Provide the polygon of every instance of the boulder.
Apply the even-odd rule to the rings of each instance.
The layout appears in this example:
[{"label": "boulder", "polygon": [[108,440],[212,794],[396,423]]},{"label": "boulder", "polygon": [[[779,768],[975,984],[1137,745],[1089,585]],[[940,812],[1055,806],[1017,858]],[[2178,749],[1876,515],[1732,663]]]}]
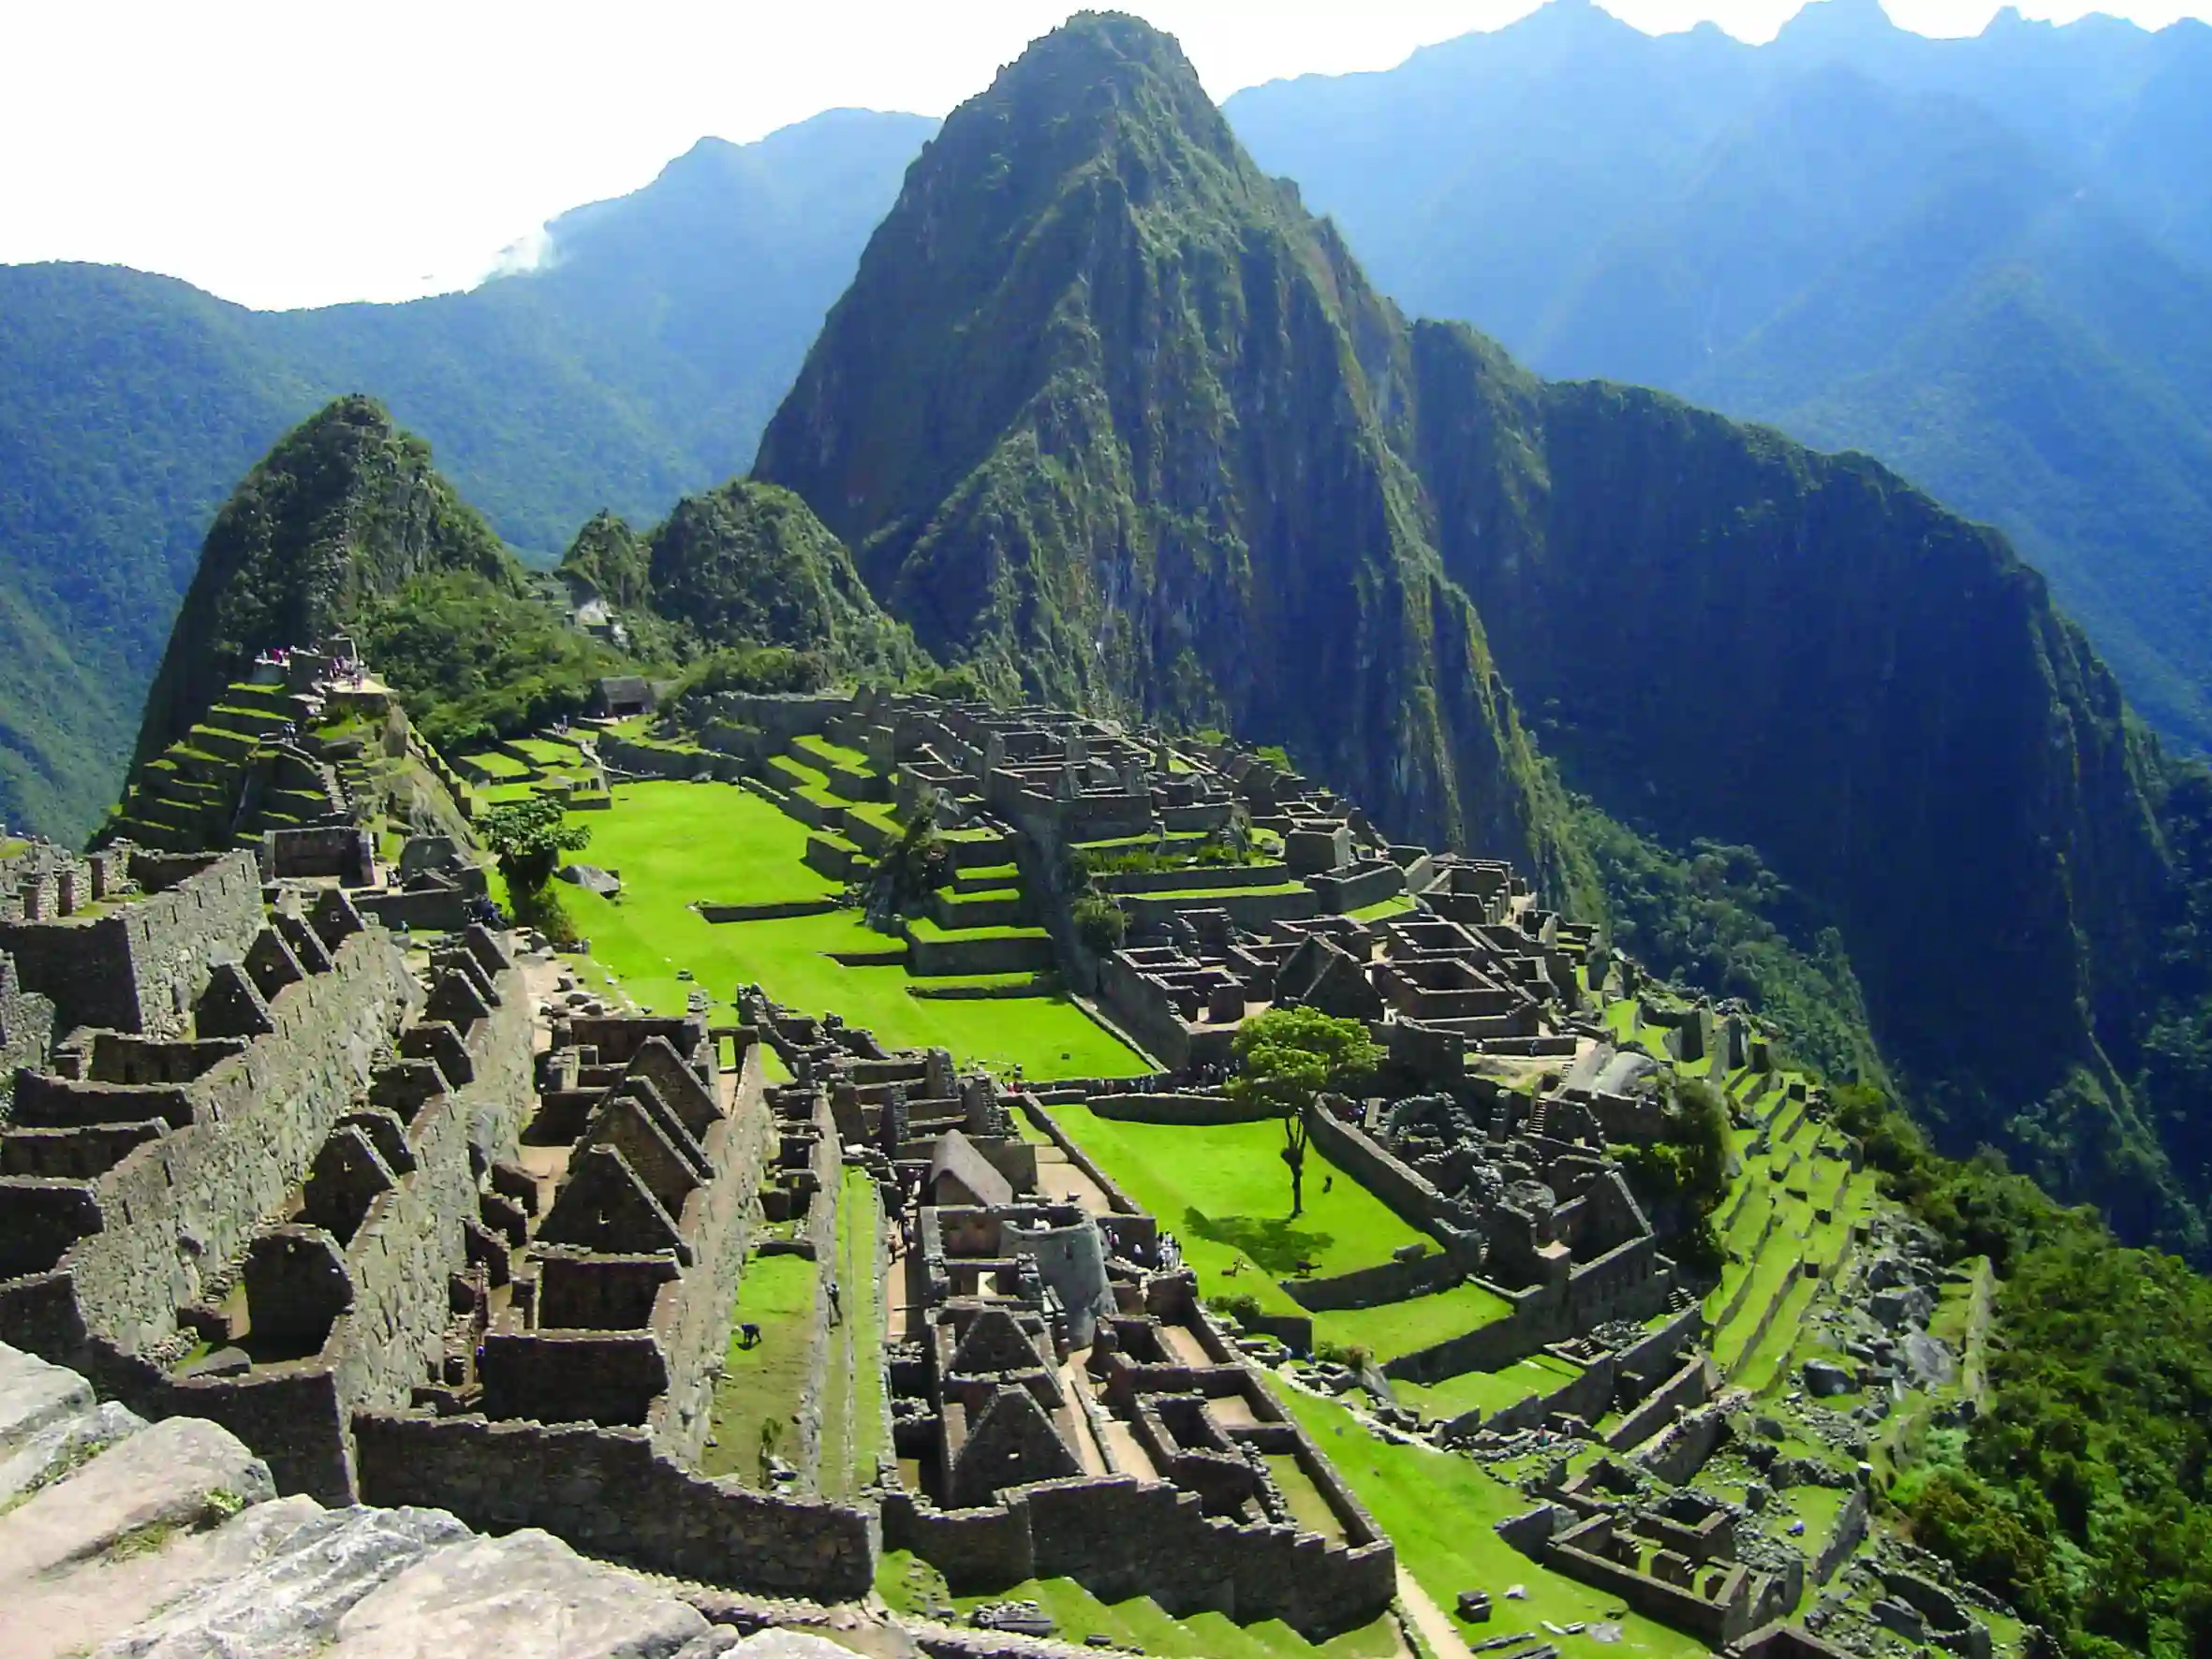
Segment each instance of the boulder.
[{"label": "boulder", "polygon": [[91,1410],[95,1402],[91,1387],[78,1374],[7,1345],[0,1345],[0,1455],[10,1453],[38,1432]]},{"label": "boulder", "polygon": [[602,897],[612,898],[620,892],[622,885],[619,879],[610,872],[590,864],[569,863],[560,867],[556,873],[559,879],[581,887]]},{"label": "boulder", "polygon": [[1924,1332],[1916,1331],[1908,1336],[1903,1345],[1905,1363],[1916,1385],[1924,1387],[1937,1387],[1951,1384],[1957,1375],[1957,1361],[1951,1348],[1940,1340]]},{"label": "boulder", "polygon": [[1802,1371],[1806,1391],[1816,1398],[1826,1398],[1853,1391],[1857,1386],[1857,1380],[1849,1369],[1831,1361],[1817,1358],[1806,1361]]},{"label": "boulder", "polygon": [[471,1537],[469,1530],[448,1513],[420,1508],[325,1510],[306,1498],[291,1498],[248,1510],[209,1536],[200,1549],[175,1549],[179,1566],[198,1568],[200,1580],[164,1601],[158,1612],[99,1648],[96,1659],[282,1659],[317,1650],[331,1638],[342,1616],[375,1590],[427,1556]]},{"label": "boulder", "polygon": [[188,1531],[271,1497],[274,1491],[267,1467],[227,1430],[197,1418],[170,1418],[134,1433],[64,1479],[44,1488],[0,1521],[0,1587],[16,1584],[170,1531]]},{"label": "boulder", "polygon": [[586,1560],[545,1532],[529,1529],[497,1539],[479,1537],[436,1551],[384,1582],[343,1615],[321,1659],[415,1659],[425,1653],[461,1659],[665,1659],[711,1631],[701,1613],[640,1578]]}]

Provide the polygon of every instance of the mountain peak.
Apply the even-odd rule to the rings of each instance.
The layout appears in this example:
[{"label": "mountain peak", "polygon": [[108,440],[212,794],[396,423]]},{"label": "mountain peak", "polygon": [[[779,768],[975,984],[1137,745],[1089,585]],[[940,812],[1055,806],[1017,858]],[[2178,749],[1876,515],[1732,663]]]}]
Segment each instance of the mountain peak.
[{"label": "mountain peak", "polygon": [[1852,44],[1887,37],[1901,32],[1880,0],[1811,0],[1783,26],[1777,38],[1777,45],[1786,42],[1794,46]]},{"label": "mountain peak", "polygon": [[243,479],[214,518],[147,704],[138,754],[144,760],[179,737],[225,685],[247,673],[258,653],[274,647],[309,647],[355,621],[366,602],[391,595],[418,574],[462,570],[511,585],[518,569],[494,532],[435,468],[429,444],[400,428],[377,400],[359,393],[338,397],[285,434]]}]

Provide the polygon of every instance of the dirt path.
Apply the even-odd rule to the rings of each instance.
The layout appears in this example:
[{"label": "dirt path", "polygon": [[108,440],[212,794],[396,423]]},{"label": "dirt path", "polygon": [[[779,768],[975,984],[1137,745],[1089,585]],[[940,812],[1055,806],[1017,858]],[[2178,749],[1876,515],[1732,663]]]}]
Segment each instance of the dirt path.
[{"label": "dirt path", "polygon": [[1452,1620],[1429,1596],[1401,1563],[1396,1569],[1396,1587],[1400,1601],[1423,1638],[1438,1659],[1472,1659],[1472,1654]]}]

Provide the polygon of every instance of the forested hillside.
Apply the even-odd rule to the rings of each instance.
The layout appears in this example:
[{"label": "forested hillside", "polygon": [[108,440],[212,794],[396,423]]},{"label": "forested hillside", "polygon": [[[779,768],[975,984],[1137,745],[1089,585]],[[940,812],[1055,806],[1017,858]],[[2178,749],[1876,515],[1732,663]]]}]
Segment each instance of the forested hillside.
[{"label": "forested hillside", "polygon": [[1936,41],[1893,27],[1872,0],[1815,0],[1768,46],[1747,47],[1709,27],[1654,39],[1580,0],[1558,0],[1516,25],[1426,50],[1390,73],[1279,82],[1231,98],[1230,118],[1262,166],[1298,180],[1311,207],[1335,217],[1380,286],[1414,312],[1471,321],[1544,374],[1654,384],[1821,447],[1865,448],[1966,514],[2000,525],[2090,634],[2148,720],[2186,748],[2212,743],[2212,576],[2202,557],[2212,525],[2212,208],[2202,165],[2212,99],[2212,29],[2187,20],[2157,35],[2105,17],[2055,28],[2003,11],[1981,37]]},{"label": "forested hillside", "polygon": [[300,313],[250,313],[171,280],[111,267],[0,266],[0,820],[78,839],[118,796],[134,719],[215,508],[239,477],[285,431],[333,395],[366,389],[436,446],[441,462],[501,536],[531,559],[550,565],[583,521],[602,506],[643,520],[738,470],[931,122],[913,117],[837,110],[745,147],[706,139],[638,194],[568,213],[551,227],[549,262],[540,270],[408,305],[359,305]]}]

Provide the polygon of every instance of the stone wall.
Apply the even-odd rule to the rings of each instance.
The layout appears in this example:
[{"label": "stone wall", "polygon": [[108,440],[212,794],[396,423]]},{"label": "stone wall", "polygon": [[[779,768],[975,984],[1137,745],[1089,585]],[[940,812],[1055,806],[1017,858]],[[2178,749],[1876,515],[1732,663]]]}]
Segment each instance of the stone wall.
[{"label": "stone wall", "polygon": [[745,759],[729,755],[672,748],[665,745],[637,741],[603,732],[596,741],[599,756],[608,767],[634,776],[668,780],[714,779],[734,783],[743,779],[748,764]]},{"label": "stone wall", "polygon": [[1673,1422],[1676,1411],[1701,1405],[1711,1397],[1716,1379],[1709,1358],[1701,1353],[1680,1367],[1605,1436],[1608,1446],[1622,1451],[1638,1446]]},{"label": "stone wall", "polygon": [[1138,931],[1164,925],[1178,912],[1194,908],[1216,909],[1226,912],[1234,927],[1261,932],[1270,921],[1309,918],[1321,914],[1321,902],[1310,887],[1302,885],[1263,891],[1209,890],[1201,902],[1171,896],[1128,894],[1120,901]]},{"label": "stone wall", "polygon": [[54,1034],[55,1007],[51,998],[23,987],[11,957],[0,953],[0,1126],[8,1120],[17,1067],[41,1064],[50,1050]]},{"label": "stone wall", "polygon": [[1469,1266],[1464,1256],[1433,1250],[1413,1260],[1396,1260],[1331,1277],[1315,1279],[1285,1279],[1277,1282],[1300,1306],[1314,1314],[1376,1307],[1450,1288],[1469,1275]]},{"label": "stone wall", "polygon": [[[100,1227],[76,1242],[63,1259],[88,1335],[126,1355],[159,1342],[174,1329],[174,1309],[199,1297],[204,1282],[238,1256],[260,1218],[278,1210],[303,1177],[332,1124],[366,1093],[371,1074],[419,992],[397,947],[378,929],[347,938],[331,969],[285,988],[269,1006],[276,1029],[190,1084],[197,1122],[139,1147],[91,1186]],[[46,1358],[84,1370],[83,1356],[45,1354]]]},{"label": "stone wall", "polygon": [[1055,959],[1051,939],[1041,932],[972,936],[957,932],[933,936],[907,932],[912,973],[921,976],[946,976],[1041,971],[1054,966]]},{"label": "stone wall", "polygon": [[1717,1403],[1688,1414],[1637,1455],[1636,1461],[1659,1479],[1677,1486],[1688,1481],[1731,1432],[1726,1414]]},{"label": "stone wall", "polygon": [[1241,1102],[1221,1094],[1146,1093],[1124,1093],[1099,1096],[1088,1103],[1091,1110],[1099,1117],[1124,1121],[1192,1126],[1218,1125],[1267,1121],[1277,1115],[1275,1107],[1260,1099]]},{"label": "stone wall", "polygon": [[1814,1582],[1824,1585],[1865,1537],[1869,1524],[1869,1500],[1864,1487],[1852,1490],[1838,1514],[1829,1536],[1823,1544],[1811,1570]]},{"label": "stone wall", "polygon": [[55,1029],[64,1033],[81,1025],[161,1036],[182,1034],[213,963],[241,959],[264,924],[258,863],[251,853],[224,856],[164,889],[133,898],[106,913],[46,922],[0,921],[0,951],[15,960],[20,987],[53,1002]]},{"label": "stone wall", "polygon": [[1165,1484],[1123,1475],[1041,1482],[1003,1494],[1003,1503],[981,1509],[940,1511],[907,1491],[890,1493],[883,1507],[884,1548],[910,1549],[946,1573],[953,1591],[1004,1589],[1029,1578],[1069,1577],[1105,1602],[1147,1595],[1173,1616],[1216,1609],[1243,1623],[1278,1618],[1310,1639],[1320,1639],[1379,1617],[1395,1593],[1395,1551],[1383,1540],[1335,1544],[1289,1525],[1242,1525],[1204,1517],[1200,1497]]},{"label": "stone wall", "polygon": [[714,1376],[727,1350],[732,1309],[749,1237],[759,1220],[759,1189],[777,1138],[764,1095],[765,1075],[760,1045],[746,1047],[730,1115],[709,1129],[705,1148],[715,1174],[686,1200],[683,1224],[693,1259],[679,1279],[664,1288],[654,1313],[653,1330],[662,1346],[669,1373],[667,1390],[648,1419],[659,1447],[687,1464],[700,1455],[710,1425]]},{"label": "stone wall", "polygon": [[1326,913],[1347,914],[1382,902],[1407,890],[1406,873],[1393,862],[1378,862],[1342,873],[1314,874],[1306,879],[1316,891]]},{"label": "stone wall", "polygon": [[1020,1107],[1032,1123],[1043,1131],[1075,1167],[1099,1187],[1113,1211],[1119,1214],[1142,1214],[1138,1205],[1113,1182],[1113,1178],[1072,1139],[1045,1108],[1030,1097],[1021,1097]]},{"label": "stone wall", "polygon": [[480,1417],[450,1417],[369,1413],[354,1418],[362,1501],[380,1505],[411,1505],[448,1510],[474,1528],[495,1533],[540,1527],[582,1550],[654,1572],[763,1593],[835,1600],[861,1599],[872,1590],[878,1544],[876,1519],[864,1509],[748,1490],[732,1479],[713,1480],[687,1472],[657,1452],[644,1431],[489,1422]]},{"label": "stone wall", "polygon": [[1305,1113],[1310,1140],[1330,1161],[1365,1187],[1410,1226],[1447,1245],[1458,1235],[1443,1219],[1449,1212],[1446,1199],[1434,1184],[1394,1155],[1355,1125],[1347,1124],[1316,1102]]}]

